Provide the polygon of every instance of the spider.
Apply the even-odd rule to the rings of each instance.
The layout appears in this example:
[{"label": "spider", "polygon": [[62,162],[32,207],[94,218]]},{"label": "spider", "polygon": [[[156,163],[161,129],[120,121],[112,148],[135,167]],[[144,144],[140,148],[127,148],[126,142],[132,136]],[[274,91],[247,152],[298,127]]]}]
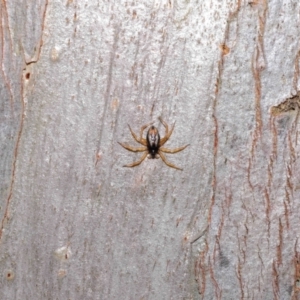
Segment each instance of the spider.
[{"label": "spider", "polygon": [[[154,125],[153,127],[152,122],[141,127],[140,132],[140,138],[135,134],[129,125],[128,125],[131,133],[134,139],[143,146],[137,148],[130,146],[123,144],[125,143],[118,142],[122,147],[130,151],[135,152],[145,152],[141,158],[141,159],[131,164],[125,165],[122,167],[134,167],[140,165],[144,159],[148,156],[148,158],[152,159],[161,157],[161,158],[166,165],[172,168],[179,170],[184,170],[180,168],[169,162],[167,160],[164,153],[176,153],[181,151],[185,149],[189,144],[184,146],[173,149],[169,149],[162,146],[167,142],[171,135],[175,126],[175,122],[170,131],[168,125],[160,117],[159,119],[165,128],[166,132],[165,136],[161,138],[160,137],[158,130]],[[152,125],[147,132],[146,139],[143,138],[143,133],[146,128],[151,125]]]}]

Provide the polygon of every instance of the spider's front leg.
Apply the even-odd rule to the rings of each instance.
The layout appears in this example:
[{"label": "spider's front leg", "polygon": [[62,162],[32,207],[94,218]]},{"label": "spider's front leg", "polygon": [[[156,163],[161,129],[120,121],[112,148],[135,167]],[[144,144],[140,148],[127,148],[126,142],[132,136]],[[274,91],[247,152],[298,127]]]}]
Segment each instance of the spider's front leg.
[{"label": "spider's front leg", "polygon": [[161,138],[160,142],[160,146],[164,145],[170,137],[174,129],[175,125],[175,122],[171,129],[170,132],[167,124],[167,123],[163,121],[161,117],[159,117],[160,122],[162,123],[166,130],[165,136],[162,138]]},{"label": "spider's front leg", "polygon": [[147,146],[147,142],[146,139],[143,138],[143,132],[146,128],[152,124],[154,123],[152,122],[150,123],[145,125],[141,127],[140,134],[140,138],[138,138],[138,136],[134,133],[129,124],[128,125],[128,126],[133,137],[137,142],[145,146]]}]

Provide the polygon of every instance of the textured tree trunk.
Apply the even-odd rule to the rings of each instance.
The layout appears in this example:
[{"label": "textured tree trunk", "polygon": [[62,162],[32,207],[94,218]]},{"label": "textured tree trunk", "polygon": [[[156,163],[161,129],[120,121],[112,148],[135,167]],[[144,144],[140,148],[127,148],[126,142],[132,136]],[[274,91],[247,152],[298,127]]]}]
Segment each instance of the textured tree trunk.
[{"label": "textured tree trunk", "polygon": [[[139,1],[49,0],[16,2],[1,0],[0,146],[0,221],[0,299],[298,299],[300,288],[300,218],[299,101],[299,0],[276,1],[173,1]],[[165,128],[157,120],[160,116],[170,125],[176,121],[175,129],[166,146],[171,149],[187,144],[191,146],[176,154],[166,154],[168,160],[184,170],[180,171],[167,167],[161,159],[147,159],[134,169],[121,167],[140,159],[143,154],[126,151],[117,142],[137,146],[126,124],[138,133],[142,125],[153,121],[163,137]]]}]

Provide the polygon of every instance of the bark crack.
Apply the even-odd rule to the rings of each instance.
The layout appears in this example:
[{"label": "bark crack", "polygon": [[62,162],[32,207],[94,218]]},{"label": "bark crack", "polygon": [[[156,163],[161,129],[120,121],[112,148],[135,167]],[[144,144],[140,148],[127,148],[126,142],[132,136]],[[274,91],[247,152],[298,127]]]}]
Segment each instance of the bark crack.
[{"label": "bark crack", "polygon": [[[23,71],[22,73],[20,94],[21,96],[21,103],[20,124],[19,129],[17,134],[16,143],[14,148],[12,168],[11,178],[8,195],[5,204],[3,217],[1,221],[0,234],[0,242],[1,242],[4,229],[5,225],[9,219],[9,208],[13,193],[13,190],[15,182],[18,153],[19,153],[19,147],[23,129],[24,124],[25,112],[25,96],[24,81],[27,79],[23,75]],[[44,31],[45,21],[48,4],[48,0],[46,0],[43,15],[41,37],[40,43],[38,49],[37,59],[26,62],[25,53],[23,55],[24,61],[27,66],[32,63],[36,63],[39,60],[43,44],[42,40],[42,36]],[[3,68],[3,52],[2,54],[1,60],[2,64],[2,70]],[[5,4],[5,8],[7,12],[7,9]],[[3,31],[2,34],[3,37]],[[9,32],[9,27],[8,30]]]}]

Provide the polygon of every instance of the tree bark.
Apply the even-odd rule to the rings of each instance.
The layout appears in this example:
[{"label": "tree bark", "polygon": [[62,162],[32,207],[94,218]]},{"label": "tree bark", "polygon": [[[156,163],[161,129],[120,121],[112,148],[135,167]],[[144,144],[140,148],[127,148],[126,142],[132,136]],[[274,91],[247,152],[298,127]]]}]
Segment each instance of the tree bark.
[{"label": "tree bark", "polygon": [[[300,215],[299,188],[299,69],[299,1],[281,1],[136,1],[24,1],[19,4],[2,0],[0,4],[1,11],[0,152],[1,229],[0,234],[0,299],[298,299],[300,288],[300,248],[298,244]],[[184,169],[180,171],[167,167],[161,159],[147,159],[134,169],[121,167],[140,159],[143,154],[126,151],[118,142],[137,147],[127,124],[138,134],[142,125],[153,121],[163,137],[165,132],[159,117],[171,125],[176,121],[176,126],[166,146],[171,149],[187,144],[191,146],[176,154],[166,154],[167,160]]]}]

